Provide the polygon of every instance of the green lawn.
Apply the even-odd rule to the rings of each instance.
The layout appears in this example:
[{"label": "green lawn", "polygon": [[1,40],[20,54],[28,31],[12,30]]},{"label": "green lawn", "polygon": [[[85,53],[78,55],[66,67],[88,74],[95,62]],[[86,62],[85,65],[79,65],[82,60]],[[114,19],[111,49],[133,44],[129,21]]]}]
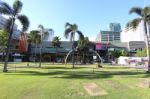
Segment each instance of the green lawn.
[{"label": "green lawn", "polygon": [[[3,64],[0,64],[0,70],[1,68],[0,77],[0,99],[150,99],[150,87],[149,89],[148,84],[150,81],[150,74],[147,74],[146,71],[142,70],[132,69],[124,67],[103,65],[105,66],[104,67],[96,70],[95,65],[86,65],[88,66],[82,65],[83,66],[78,65],[75,69],[71,69],[71,65],[67,65],[67,66],[61,64],[53,65],[49,63],[44,63],[42,64],[43,68],[35,68],[39,66],[32,63],[31,62],[29,67],[27,67],[27,63],[14,63],[16,64],[11,63],[10,65],[9,63],[9,69],[10,69],[8,73],[2,73],[2,68]],[[106,91],[108,95],[96,96],[90,96],[84,88],[83,85],[87,83],[94,83],[100,88]]]}]

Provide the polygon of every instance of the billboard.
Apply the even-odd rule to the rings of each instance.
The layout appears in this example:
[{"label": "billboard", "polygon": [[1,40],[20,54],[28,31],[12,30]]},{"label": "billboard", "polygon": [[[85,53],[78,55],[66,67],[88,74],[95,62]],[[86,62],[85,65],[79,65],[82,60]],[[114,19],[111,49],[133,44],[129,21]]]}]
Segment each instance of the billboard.
[{"label": "billboard", "polygon": [[103,44],[101,43],[96,43],[96,50],[101,50],[103,48]]}]

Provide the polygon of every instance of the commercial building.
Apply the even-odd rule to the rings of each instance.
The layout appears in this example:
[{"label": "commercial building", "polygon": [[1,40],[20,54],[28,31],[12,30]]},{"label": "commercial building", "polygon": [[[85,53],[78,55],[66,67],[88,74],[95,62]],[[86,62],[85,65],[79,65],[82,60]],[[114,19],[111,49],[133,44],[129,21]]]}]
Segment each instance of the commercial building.
[{"label": "commercial building", "polygon": [[54,31],[51,29],[46,29],[43,31],[49,33],[45,35],[44,36],[43,41],[52,41],[54,36]]},{"label": "commercial building", "polygon": [[[14,59],[12,57],[14,56],[12,54],[17,51],[17,47],[18,45],[19,39],[21,32],[18,28],[19,27],[15,24],[13,28],[13,32],[12,37],[10,48],[11,52],[10,55],[10,57],[11,55],[10,60]],[[3,17],[5,16],[0,15],[0,29],[3,29],[6,25],[8,21],[7,18]],[[2,58],[1,56],[4,54],[0,53],[0,61],[1,59],[2,61],[1,57]],[[6,49],[1,49],[4,50]]]},{"label": "commercial building", "polygon": [[101,32],[97,35],[96,39],[96,42],[106,43],[119,42],[120,42],[120,37],[121,27],[119,23],[110,23],[109,26],[109,31],[104,31],[106,30],[103,31],[99,31]]},{"label": "commercial building", "polygon": [[130,29],[132,28],[128,29],[124,28],[122,32],[121,33],[121,42],[125,42],[136,41],[144,41],[145,37],[145,33],[143,25],[143,22],[141,22],[137,27],[136,29]]},{"label": "commercial building", "polygon": [[[128,43],[128,46],[127,47],[129,51],[135,51],[139,49],[141,50],[145,48],[145,41],[144,43],[145,39],[145,35],[144,24],[142,21],[137,27],[138,28],[134,29],[131,28],[127,30],[125,27],[121,33],[121,42]],[[148,36],[150,32],[150,25],[148,25]]]},{"label": "commercial building", "polygon": [[[17,25],[15,24],[13,28],[13,33],[12,38],[18,40],[19,40],[20,35],[21,31],[19,30]],[[3,29],[6,25],[8,20],[6,19],[8,18],[2,17],[4,16],[0,15],[0,29]]]},{"label": "commercial building", "polygon": [[[110,44],[120,47],[126,48],[128,51],[135,52],[139,49],[141,50],[145,48],[146,45],[144,41],[145,41],[145,31],[144,24],[142,21],[137,27],[136,29],[129,28],[128,31],[125,27],[122,32],[121,30],[121,26],[117,23],[110,23],[109,26],[109,31],[100,31],[100,32],[96,38],[96,43],[98,44],[100,43],[105,45],[106,44]],[[150,25],[148,25],[148,35],[150,35]],[[150,36],[149,39],[150,41]]]},{"label": "commercial building", "polygon": [[[42,50],[40,49],[40,44],[36,46],[32,45],[30,55],[30,61],[39,61],[40,51],[41,50],[42,54],[42,61],[52,62],[56,61],[54,62],[60,62],[60,60],[64,62],[65,59],[67,55],[72,49],[72,43],[68,41],[61,41],[60,47],[56,48],[52,46],[52,42],[50,41],[45,41],[43,42],[42,43]],[[81,57],[83,56],[81,53],[79,54],[76,48],[75,53],[75,55],[76,59],[80,59],[76,57]],[[90,49],[94,49],[93,50],[95,49],[95,44],[90,44]],[[90,56],[92,58],[94,53],[88,53],[87,57],[88,56]],[[76,41],[74,45],[75,47],[77,46],[77,42]],[[71,55],[69,56],[70,58],[68,59],[71,59]]]},{"label": "commercial building", "polygon": [[106,31],[100,31],[100,33],[98,34],[96,38],[96,42],[110,43],[113,42],[120,42],[120,32]]}]

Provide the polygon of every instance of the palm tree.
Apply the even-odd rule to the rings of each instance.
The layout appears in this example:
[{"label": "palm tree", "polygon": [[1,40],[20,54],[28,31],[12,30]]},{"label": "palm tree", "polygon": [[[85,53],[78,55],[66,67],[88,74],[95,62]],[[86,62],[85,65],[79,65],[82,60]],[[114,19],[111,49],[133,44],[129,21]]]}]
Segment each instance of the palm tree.
[{"label": "palm tree", "polygon": [[4,59],[4,55],[7,43],[8,38],[8,34],[7,31],[3,30],[5,29],[0,29],[0,52],[3,53],[3,54],[1,58],[3,61]]},{"label": "palm tree", "polygon": [[148,28],[148,22],[150,22],[150,7],[146,7],[142,8],[138,7],[134,7],[130,9],[129,14],[135,13],[136,14],[140,17],[138,18],[136,18],[131,21],[127,23],[127,30],[131,28],[132,29],[136,29],[140,22],[143,22],[144,23],[145,37],[145,41],[147,50],[148,64],[148,72],[150,72],[150,57],[149,53],[150,55],[149,50],[149,45],[148,36],[149,34],[147,30]]},{"label": "palm tree", "polygon": [[[46,36],[50,33],[46,32],[45,33],[45,29],[44,26],[40,24],[38,27],[39,28],[39,32],[41,36],[41,40],[40,49],[40,62],[39,67],[41,67],[42,57],[42,46],[43,48],[42,43],[45,37]],[[49,29],[48,31],[54,32],[53,29]]]},{"label": "palm tree", "polygon": [[60,46],[61,42],[59,41],[62,39],[58,37],[60,36],[55,36],[52,41],[52,45],[55,49],[56,47],[56,59],[58,54],[58,49]]},{"label": "palm tree", "polygon": [[31,44],[35,46],[35,57],[36,55],[37,44],[39,44],[41,42],[40,37],[39,33],[38,35],[39,31],[35,30],[31,30],[33,31],[29,31],[31,32],[27,35],[28,39],[28,40]]},{"label": "palm tree", "polygon": [[40,51],[40,62],[39,67],[41,67],[42,57],[42,45],[44,33],[44,29],[45,30],[43,25],[40,24],[38,27],[40,29],[39,33],[40,31],[41,38]]},{"label": "palm tree", "polygon": [[85,56],[89,50],[90,42],[88,37],[83,37],[85,38],[80,38],[78,42],[78,47],[77,45],[79,53],[84,55],[83,56],[82,58],[84,59],[82,59],[84,64],[85,62],[86,64]]},{"label": "palm tree", "polygon": [[15,0],[14,4],[13,2],[13,7],[12,7],[8,4],[2,1],[0,1],[0,13],[8,16],[9,18],[9,19],[6,26],[5,27],[9,34],[9,38],[7,44],[6,54],[5,61],[4,65],[3,72],[7,72],[8,71],[7,68],[9,58],[10,48],[10,43],[12,38],[13,30],[15,23],[15,22],[17,19],[21,22],[22,26],[22,32],[24,32],[28,29],[29,25],[29,22],[27,16],[20,14],[20,13],[22,9],[23,3],[19,0]]},{"label": "palm tree", "polygon": [[78,26],[75,24],[71,24],[67,22],[65,26],[65,30],[64,34],[66,39],[70,36],[70,40],[72,44],[72,49],[73,53],[72,60],[72,66],[74,69],[74,58],[75,44],[74,46],[75,38],[75,37],[76,32],[79,36],[79,38],[84,38],[84,37],[81,31],[78,30]]}]

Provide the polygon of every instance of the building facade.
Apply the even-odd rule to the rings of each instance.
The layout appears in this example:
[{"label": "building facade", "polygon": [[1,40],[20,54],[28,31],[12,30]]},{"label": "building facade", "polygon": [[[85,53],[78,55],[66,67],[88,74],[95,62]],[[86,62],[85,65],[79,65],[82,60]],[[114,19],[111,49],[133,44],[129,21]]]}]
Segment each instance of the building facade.
[{"label": "building facade", "polygon": [[[128,43],[128,50],[131,51],[135,51],[140,49],[141,50],[145,48],[146,46],[145,42],[145,38],[146,36],[145,35],[144,24],[142,21],[137,27],[136,29],[131,29],[131,28],[127,30],[125,27],[121,33],[121,42],[125,42]],[[147,29],[148,32],[148,36],[150,33],[150,25],[148,25],[148,31]]]},{"label": "building facade", "polygon": [[46,29],[43,31],[48,33],[45,35],[44,36],[43,41],[52,41],[54,36],[54,31],[51,29]]},{"label": "building facade", "polygon": [[[13,54],[17,52],[17,49],[20,36],[21,32],[18,28],[19,27],[15,24],[13,28],[13,32],[11,41],[10,50],[10,56],[9,61],[12,61],[13,59]],[[7,18],[3,17],[5,16],[0,15],[0,29],[4,29],[8,21]],[[3,56],[2,52],[6,50],[4,48],[3,50],[0,54],[0,59],[2,62],[4,58],[2,58],[2,54]],[[4,55],[5,55],[5,54],[4,53]]]},{"label": "building facade", "polygon": [[110,23],[109,26],[109,31],[99,31],[101,32],[97,35],[96,40],[96,42],[108,43],[115,42],[120,42],[120,37],[121,27],[119,23]]},{"label": "building facade", "polygon": [[120,42],[120,32],[104,31],[99,31],[101,32],[97,35],[96,40],[96,42],[105,42],[103,43],[109,42],[107,43],[114,42]]},{"label": "building facade", "polygon": [[128,31],[125,27],[121,33],[121,42],[125,42],[136,41],[144,41],[145,37],[144,29],[143,24],[143,23],[142,21],[137,27],[136,29],[128,29]]},{"label": "building facade", "polygon": [[[12,38],[15,39],[19,40],[20,35],[21,31],[19,30],[17,25],[15,24],[13,28],[13,33]],[[0,16],[0,29],[3,29],[6,25],[8,20],[6,19],[8,18],[6,18],[1,15]]]}]

